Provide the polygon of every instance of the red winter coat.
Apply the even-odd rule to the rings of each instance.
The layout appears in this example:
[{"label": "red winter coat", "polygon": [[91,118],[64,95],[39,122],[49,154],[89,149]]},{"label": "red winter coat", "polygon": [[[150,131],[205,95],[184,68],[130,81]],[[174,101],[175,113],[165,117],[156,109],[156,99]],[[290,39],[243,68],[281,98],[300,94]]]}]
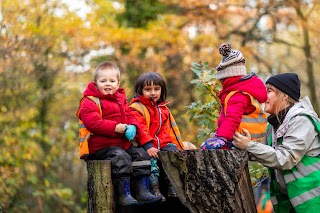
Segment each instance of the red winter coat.
[{"label": "red winter coat", "polygon": [[100,149],[106,148],[112,146],[116,146],[120,147],[124,149],[128,149],[130,145],[130,141],[125,138],[124,134],[116,133],[115,130],[116,125],[120,123],[127,124],[131,124],[137,126],[137,135],[140,131],[140,126],[136,119],[131,113],[124,90],[120,87],[112,96],[111,94],[105,95],[99,92],[95,86],[93,82],[90,82],[84,92],[84,97],[91,96],[98,97],[100,100],[102,111],[102,117],[101,117],[99,109],[94,101],[93,101],[88,98],[84,100],[80,112],[79,117],[83,122],[86,128],[92,133],[88,142],[90,155]]},{"label": "red winter coat", "polygon": [[241,121],[243,115],[252,113],[255,109],[251,102],[249,97],[240,92],[238,92],[231,96],[228,102],[227,113],[228,117],[225,117],[224,112],[224,102],[227,95],[232,91],[241,91],[249,93],[254,98],[260,103],[266,102],[267,98],[267,91],[264,83],[257,76],[253,75],[250,78],[250,74],[248,79],[240,79],[244,76],[231,77],[224,80],[222,84],[223,88],[220,92],[218,96],[221,102],[221,110],[220,115],[218,121],[217,136],[226,138],[227,140],[231,140],[235,132]]},{"label": "red winter coat", "polygon": [[160,149],[164,148],[168,143],[172,143],[172,140],[169,134],[168,128],[166,122],[169,118],[169,112],[166,106],[167,102],[162,102],[164,103],[157,104],[149,99],[142,96],[138,96],[140,97],[133,98],[129,105],[132,103],[139,101],[147,108],[150,114],[150,124],[149,131],[147,130],[146,121],[144,117],[136,110],[132,110],[132,114],[134,115],[141,126],[141,133],[139,139],[139,144],[142,146],[151,141],[154,147]]}]

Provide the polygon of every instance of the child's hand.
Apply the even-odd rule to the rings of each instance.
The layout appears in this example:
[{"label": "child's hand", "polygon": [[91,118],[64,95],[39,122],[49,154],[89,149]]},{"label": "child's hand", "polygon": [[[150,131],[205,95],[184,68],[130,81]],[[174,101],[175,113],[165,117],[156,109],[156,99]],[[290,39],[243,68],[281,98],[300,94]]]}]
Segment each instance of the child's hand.
[{"label": "child's hand", "polygon": [[157,148],[153,147],[150,148],[146,150],[150,157],[157,158],[158,158],[158,154],[157,154],[159,150]]},{"label": "child's hand", "polygon": [[125,137],[129,140],[131,141],[135,136],[136,134],[136,127],[133,125],[127,125],[126,128],[125,133]]},{"label": "child's hand", "polygon": [[121,123],[117,124],[115,128],[115,132],[122,134],[125,132],[127,124],[124,124]]}]

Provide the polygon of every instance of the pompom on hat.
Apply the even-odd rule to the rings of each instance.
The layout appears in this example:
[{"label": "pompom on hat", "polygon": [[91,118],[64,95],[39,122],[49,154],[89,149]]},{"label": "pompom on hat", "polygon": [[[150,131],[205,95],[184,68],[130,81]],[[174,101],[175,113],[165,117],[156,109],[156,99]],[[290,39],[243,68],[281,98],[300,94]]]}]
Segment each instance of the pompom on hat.
[{"label": "pompom on hat", "polygon": [[231,48],[231,44],[227,42],[222,44],[221,44],[219,48],[219,52],[222,56],[222,60],[216,68],[216,78],[219,80],[230,77],[238,76],[247,75],[246,70],[245,63],[245,59],[242,54],[239,50],[235,50]]},{"label": "pompom on hat", "polygon": [[300,95],[300,81],[298,75],[294,73],[282,73],[284,74],[280,74],[272,76],[266,81],[266,84],[270,84],[272,85],[286,94],[292,98],[297,101],[299,101]]}]

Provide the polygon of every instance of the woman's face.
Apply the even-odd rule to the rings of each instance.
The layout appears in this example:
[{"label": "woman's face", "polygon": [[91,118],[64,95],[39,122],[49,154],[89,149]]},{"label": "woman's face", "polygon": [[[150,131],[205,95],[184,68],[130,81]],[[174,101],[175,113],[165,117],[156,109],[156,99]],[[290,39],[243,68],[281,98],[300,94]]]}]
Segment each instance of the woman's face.
[{"label": "woman's face", "polygon": [[268,98],[266,102],[265,103],[265,111],[268,113],[273,115],[276,114],[275,100],[277,99],[277,94],[274,88],[272,87],[267,87],[267,93]]},{"label": "woman's face", "polygon": [[155,85],[154,86],[153,81],[150,86],[146,85],[145,84],[142,90],[142,95],[147,98],[154,98],[152,99],[156,102],[160,99],[161,95],[161,86],[157,85]]}]

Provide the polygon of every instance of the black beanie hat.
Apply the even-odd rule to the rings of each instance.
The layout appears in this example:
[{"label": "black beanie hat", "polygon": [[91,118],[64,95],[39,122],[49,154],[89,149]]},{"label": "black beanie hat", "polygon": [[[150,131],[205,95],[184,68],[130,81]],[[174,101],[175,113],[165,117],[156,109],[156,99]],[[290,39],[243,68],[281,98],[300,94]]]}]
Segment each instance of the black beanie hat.
[{"label": "black beanie hat", "polygon": [[280,74],[272,76],[266,81],[266,84],[270,84],[272,85],[283,92],[288,95],[295,100],[298,101],[300,97],[300,81],[298,75],[294,73],[283,73],[285,74]]}]

